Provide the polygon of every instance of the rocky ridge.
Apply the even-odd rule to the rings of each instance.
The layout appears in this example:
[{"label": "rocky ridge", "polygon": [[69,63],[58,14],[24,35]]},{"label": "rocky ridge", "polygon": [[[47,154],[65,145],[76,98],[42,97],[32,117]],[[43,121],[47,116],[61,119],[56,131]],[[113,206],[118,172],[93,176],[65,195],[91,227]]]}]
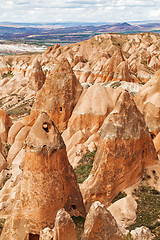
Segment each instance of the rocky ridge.
[{"label": "rocky ridge", "polygon": [[[153,188],[150,192],[159,193],[160,166],[158,158],[159,152],[159,107],[158,103],[159,95],[159,35],[146,33],[133,35],[103,34],[82,42],[63,47],[58,44],[52,47],[48,47],[44,53],[20,56],[5,56],[0,58],[1,90],[0,97],[1,111],[0,137],[1,141],[0,158],[0,214],[2,218],[7,218],[1,238],[15,240],[35,237],[45,239],[70,239],[69,230],[76,240],[76,231],[71,216],[81,216],[86,217],[84,226],[78,239],[94,239],[95,235],[99,237],[101,227],[103,228],[102,239],[123,239],[129,232],[125,229],[135,222],[139,205],[133,191],[144,182]],[[88,177],[80,186],[80,191],[73,168],[79,167],[79,162],[84,155],[90,152],[96,152],[93,167]],[[132,232],[134,237],[146,237],[151,236],[149,230],[143,228]],[[112,200],[123,190],[127,194],[126,198],[121,199],[112,204]],[[3,111],[4,109],[10,117]],[[65,236],[64,231],[68,232]],[[82,168],[82,172],[86,170]]]}]

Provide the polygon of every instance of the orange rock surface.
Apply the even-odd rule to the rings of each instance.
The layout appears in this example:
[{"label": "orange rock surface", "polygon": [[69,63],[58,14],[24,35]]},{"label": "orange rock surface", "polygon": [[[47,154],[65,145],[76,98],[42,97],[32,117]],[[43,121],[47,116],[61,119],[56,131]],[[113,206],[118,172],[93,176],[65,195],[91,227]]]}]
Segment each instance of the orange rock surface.
[{"label": "orange rock surface", "polygon": [[42,68],[38,60],[35,58],[33,62],[30,67],[31,68],[28,68],[26,75],[27,75],[29,79],[29,83],[28,87],[37,92],[38,91],[40,90],[43,85],[45,81],[45,77],[46,79],[44,72],[43,74]]},{"label": "orange rock surface", "polygon": [[[94,85],[84,91],[81,96],[78,102],[68,123],[68,127],[62,136],[64,140],[67,147],[67,151],[70,162],[74,168],[79,160],[82,156],[91,143],[95,143],[95,146],[97,146],[99,138],[97,132],[102,125],[104,120],[108,114],[112,111],[119,96],[122,90],[120,88],[115,90],[111,88],[107,88],[103,86],[99,85]],[[79,155],[78,153],[80,149],[83,149]]]},{"label": "orange rock surface", "polygon": [[[42,229],[46,227],[53,227],[56,215],[59,209],[64,208],[72,216],[85,216],[85,209],[74,171],[68,161],[64,142],[58,130],[50,118],[46,113],[41,113],[32,128],[26,140],[26,151],[25,162],[19,196],[16,200],[17,200],[16,206],[12,214],[12,218],[7,221],[5,229],[8,228],[7,232],[6,230],[2,239],[6,239],[6,236],[9,230],[11,239],[23,240],[30,233],[39,234]],[[9,224],[12,220],[13,224],[11,228]]]},{"label": "orange rock surface", "polygon": [[121,240],[125,238],[119,229],[116,222],[114,218],[111,214],[105,207],[104,205],[97,201],[93,203],[87,215],[84,226],[84,235],[82,239],[85,240],[93,240],[97,239],[110,240]]},{"label": "orange rock surface", "polygon": [[41,111],[46,111],[48,114],[52,119],[58,128],[60,132],[62,132],[66,129],[68,121],[75,106],[79,98],[82,91],[82,88],[80,84],[76,78],[68,61],[66,60],[62,60],[62,62],[57,63],[54,68],[54,69],[46,79],[45,83],[39,92],[37,93],[34,105],[33,104],[31,115],[35,113],[36,114],[38,115]]},{"label": "orange rock surface", "polygon": [[100,131],[100,139],[92,170],[88,178],[81,186],[82,193],[85,204],[88,210],[93,201],[97,200],[108,206],[113,198],[121,191],[137,182],[141,177],[145,168],[156,163],[157,155],[149,132],[143,117],[137,108],[134,102],[130,97],[127,91],[123,91],[113,111],[108,115],[99,131]]},{"label": "orange rock surface", "polygon": [[151,133],[155,135],[160,131],[160,71],[157,71],[150,81],[147,82],[141,89],[137,95],[135,99],[136,104],[141,113],[144,115],[145,119]]}]

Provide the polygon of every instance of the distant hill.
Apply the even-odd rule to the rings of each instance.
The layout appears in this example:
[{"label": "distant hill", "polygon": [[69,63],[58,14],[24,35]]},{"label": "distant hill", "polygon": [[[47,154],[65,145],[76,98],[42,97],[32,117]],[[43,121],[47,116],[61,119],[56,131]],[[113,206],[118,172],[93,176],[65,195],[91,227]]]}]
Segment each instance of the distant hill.
[{"label": "distant hill", "polygon": [[0,42],[2,43],[8,41],[12,41],[26,43],[42,45],[52,45],[56,43],[59,43],[63,45],[70,43],[73,43],[86,40],[96,35],[103,33],[124,33],[128,34],[129,33],[152,32],[160,33],[160,22],[147,22],[129,23],[125,22],[121,23],[69,23],[71,22],[65,23],[18,23],[4,22],[0,24]]}]

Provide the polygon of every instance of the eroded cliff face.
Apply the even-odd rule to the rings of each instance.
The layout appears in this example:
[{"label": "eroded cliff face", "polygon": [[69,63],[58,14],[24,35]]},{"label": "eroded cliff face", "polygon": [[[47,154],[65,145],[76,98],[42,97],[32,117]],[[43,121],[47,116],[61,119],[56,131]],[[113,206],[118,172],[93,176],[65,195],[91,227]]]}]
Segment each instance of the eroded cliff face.
[{"label": "eroded cliff face", "polygon": [[35,102],[32,108],[31,115],[39,114],[42,111],[46,111],[55,123],[58,128],[60,132],[62,132],[66,129],[68,121],[75,106],[82,92],[82,88],[79,82],[73,72],[69,62],[65,59],[56,64],[53,70],[46,78],[45,84],[43,86],[41,90],[37,93],[36,97]]},{"label": "eroded cliff face", "polygon": [[[85,209],[74,171],[68,161],[65,145],[61,136],[57,128],[54,124],[49,116],[45,113],[41,113],[32,128],[26,140],[25,147],[26,154],[25,157],[25,163],[19,192],[16,199],[16,205],[11,215],[12,217],[7,220],[4,232],[2,235],[2,239],[8,239],[5,237],[9,236],[9,239],[25,239],[28,233],[38,234],[44,227],[53,227],[57,211],[62,208],[65,208],[71,216],[85,216]],[[23,236],[21,234],[23,230]]]},{"label": "eroded cliff face", "polygon": [[[85,217],[84,200],[87,212],[94,201],[98,200],[106,206],[110,204],[111,200],[121,191],[139,181],[145,171],[151,177],[147,182],[159,190],[159,164],[156,153],[149,131],[151,132],[153,137],[157,136],[154,141],[158,155],[159,152],[159,71],[154,75],[160,65],[159,36],[151,33],[143,33],[135,35],[103,34],[90,39],[84,42],[69,45],[63,47],[57,44],[53,47],[49,47],[45,53],[27,56],[5,56],[0,58],[0,104],[10,115],[13,120],[13,126],[11,120],[5,112],[0,112],[0,138],[2,143],[8,147],[9,152],[4,156],[0,152],[0,184],[2,188],[0,192],[0,216],[8,217],[1,238],[7,240],[22,240],[35,234],[39,235],[46,227],[53,229],[56,217],[57,223],[54,234],[64,234],[64,230],[70,221],[75,240],[76,239],[74,225],[69,217],[81,215]],[[88,151],[94,151],[98,148],[91,173],[81,187],[83,195],[83,200],[78,186],[75,174],[71,165],[75,168],[82,156]],[[97,209],[95,206],[92,216],[89,221],[93,223],[91,230],[90,224],[86,223],[85,235],[90,230],[92,237],[100,230],[99,222],[97,216],[101,216],[101,222],[104,227],[103,238],[110,228],[104,222],[106,217],[101,215],[105,207],[100,204],[100,212],[96,213]],[[117,228],[114,224],[115,230],[107,233],[115,239]],[[114,222],[113,218],[107,217],[108,221]],[[133,97],[138,93],[134,104]],[[67,223],[63,227],[61,223]],[[66,238],[70,236],[68,231]],[[129,90],[124,92],[123,88]],[[62,208],[66,209],[61,212]]]},{"label": "eroded cliff face", "polygon": [[113,198],[121,191],[137,182],[143,174],[144,168],[157,162],[157,155],[150,135],[143,116],[137,108],[134,102],[130,97],[127,91],[123,91],[113,111],[108,115],[99,131],[100,133],[100,139],[92,170],[88,178],[81,186],[82,193],[86,207],[88,210],[92,202],[97,200],[108,206]]},{"label": "eroded cliff face", "polygon": [[155,75],[152,77],[150,81],[149,81],[145,84],[137,95],[135,99],[136,104],[138,108],[144,116],[146,122],[148,126],[150,131],[153,135],[153,137],[157,135],[157,134],[160,130],[160,71],[157,71]]},{"label": "eroded cliff face", "polygon": [[70,162],[74,168],[77,166],[78,162],[86,152],[87,150],[94,151],[98,145],[99,137],[98,130],[102,125],[106,117],[113,109],[120,94],[123,89],[116,89],[116,90],[99,85],[95,85],[85,90],[84,90],[76,106],[69,120],[67,129],[63,133],[62,135],[66,145],[68,157]]}]

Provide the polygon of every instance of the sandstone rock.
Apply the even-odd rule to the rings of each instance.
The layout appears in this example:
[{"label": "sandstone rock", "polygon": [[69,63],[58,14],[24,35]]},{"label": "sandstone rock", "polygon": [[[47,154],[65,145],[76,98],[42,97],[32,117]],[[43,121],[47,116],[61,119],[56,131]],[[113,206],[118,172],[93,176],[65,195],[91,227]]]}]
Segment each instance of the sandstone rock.
[{"label": "sandstone rock", "polygon": [[[54,228],[53,227],[57,211],[63,207],[72,216],[79,216],[80,215],[85,216],[85,211],[81,194],[78,185],[74,171],[68,161],[64,143],[58,130],[48,115],[44,112],[40,114],[32,128],[26,140],[25,155],[25,164],[20,188],[20,192],[17,196],[16,202],[17,202],[11,217],[7,220],[2,239],[6,239],[6,233],[12,239],[19,239],[23,240],[29,234],[40,234],[40,231],[46,227]],[[19,235],[21,231],[23,231],[23,236]]]},{"label": "sandstone rock", "polygon": [[113,79],[111,80],[115,81],[119,80],[129,82],[131,81],[130,72],[129,74],[128,64],[124,61],[122,61],[117,67],[115,70],[113,77]]},{"label": "sandstone rock", "polygon": [[[68,123],[68,127],[62,136],[64,140],[67,147],[67,153],[72,149],[73,156],[70,152],[69,160],[73,167],[75,167],[82,156],[87,148],[87,143],[86,145],[86,149],[84,144],[90,137],[90,141],[91,140],[91,136],[97,132],[102,125],[103,122],[106,117],[113,109],[122,89],[115,90],[111,88],[106,88],[100,85],[94,85],[83,91],[81,96],[78,102]],[[84,149],[78,159],[75,158],[77,154],[76,147],[79,144],[83,144]],[[92,141],[97,145],[98,139],[96,135],[96,138],[92,138]]]},{"label": "sandstone rock", "polygon": [[107,70],[109,75],[107,79],[107,81],[109,81],[113,79],[113,76],[116,69],[120,63],[124,61],[124,58],[121,50],[119,48],[113,55],[110,59],[110,60],[107,65]]},{"label": "sandstone rock", "polygon": [[5,168],[7,167],[7,163],[5,159],[1,153],[0,154],[0,172]]},{"label": "sandstone rock", "polygon": [[123,228],[129,227],[129,226],[133,224],[136,219],[136,216],[137,204],[135,200],[132,196],[128,196],[126,197],[121,199],[115,202],[108,207],[108,209],[112,215],[115,219],[118,225],[119,226]]},{"label": "sandstone rock", "polygon": [[83,197],[87,210],[94,201],[98,200],[107,206],[109,205],[111,201],[119,192],[132,185],[142,177],[144,169],[148,166],[156,163],[157,155],[150,135],[142,114],[138,110],[134,102],[130,97],[128,91],[123,91],[113,111],[108,115],[99,131],[100,135],[100,139],[92,170],[89,176],[82,185],[81,188]]},{"label": "sandstone rock", "polygon": [[146,228],[148,227],[143,226],[142,227],[136,228],[137,229],[131,231],[131,234],[134,240],[149,240],[154,239],[154,235],[151,233],[150,229]]},{"label": "sandstone rock", "polygon": [[16,121],[11,127],[9,130],[8,135],[8,142],[11,146],[14,142],[15,138],[18,133],[24,126],[24,124],[19,121]]},{"label": "sandstone rock", "polygon": [[0,61],[0,71],[2,74],[10,72],[9,71],[10,67],[9,66],[3,58],[1,58]]},{"label": "sandstone rock", "polygon": [[33,65],[30,65],[27,71],[26,75],[28,76],[29,80],[29,82],[28,87],[37,92],[38,91],[41,89],[45,81],[45,75],[42,70],[42,68],[38,60],[35,58],[32,64]]},{"label": "sandstone rock", "polygon": [[114,218],[110,213],[105,207],[104,205],[97,201],[93,203],[87,215],[84,226],[84,235],[83,240],[93,240],[97,239],[110,240],[120,240],[125,238],[118,228],[117,224]]},{"label": "sandstone rock", "polygon": [[12,121],[10,117],[9,117],[5,111],[1,110],[0,111],[0,139],[2,143],[2,144],[7,142],[8,132],[10,128],[12,125]]},{"label": "sandstone rock", "polygon": [[15,143],[16,141],[20,141],[24,142],[26,139],[28,135],[30,130],[31,130],[31,127],[27,126],[24,126],[17,134],[15,138]]},{"label": "sandstone rock", "polygon": [[75,76],[70,65],[67,60],[62,60],[64,61],[60,62],[56,65],[55,65],[54,69],[46,79],[45,83],[39,92],[37,93],[35,102],[32,108],[31,114],[36,111],[37,115],[42,111],[46,111],[49,115],[54,121],[56,125],[61,132],[65,130],[69,119],[74,108],[79,98],[82,91],[82,88]]},{"label": "sandstone rock", "polygon": [[10,166],[13,160],[20,151],[21,150],[23,146],[23,142],[21,141],[18,141],[14,142],[14,143],[9,150],[7,158],[7,162]]},{"label": "sandstone rock", "polygon": [[145,120],[151,132],[152,133],[156,135],[160,130],[160,86],[160,71],[157,71],[156,73],[149,82],[148,82],[142,87],[140,91],[137,95],[135,99],[136,104],[138,108],[144,116],[145,118]]},{"label": "sandstone rock", "polygon": [[53,240],[53,230],[48,227],[46,227],[46,228],[40,231],[40,239],[43,240]]},{"label": "sandstone rock", "polygon": [[55,226],[53,232],[54,233],[53,236],[54,236],[53,239],[56,240],[77,240],[76,226],[75,225],[69,214],[63,209],[60,209],[57,213],[55,221]]},{"label": "sandstone rock", "polygon": [[63,209],[60,209],[57,213],[55,220],[55,225],[53,229],[51,229],[48,227],[44,229],[40,232],[40,239],[43,240],[77,240],[77,236],[76,227],[72,219],[68,213]]},{"label": "sandstone rock", "polygon": [[160,155],[160,132],[159,132],[156,137],[155,137],[153,141],[154,143],[155,148],[158,155]]}]

